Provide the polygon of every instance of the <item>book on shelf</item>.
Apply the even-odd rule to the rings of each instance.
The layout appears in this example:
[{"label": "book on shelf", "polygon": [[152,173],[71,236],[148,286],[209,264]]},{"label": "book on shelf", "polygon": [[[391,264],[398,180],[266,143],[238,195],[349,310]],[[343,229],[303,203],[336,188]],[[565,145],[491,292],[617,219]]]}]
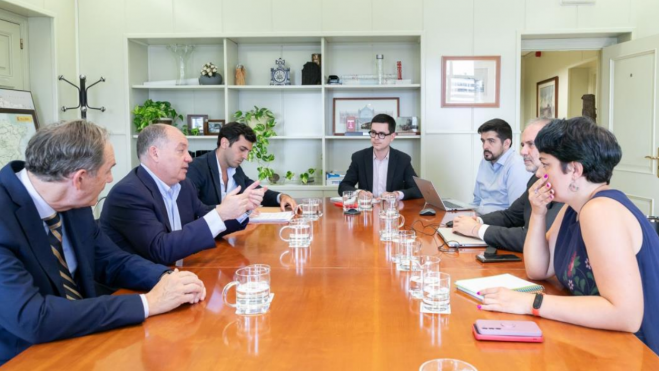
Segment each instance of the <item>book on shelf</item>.
[{"label": "book on shelf", "polygon": [[502,274],[493,276],[461,280],[455,281],[455,285],[457,289],[469,295],[482,301],[484,296],[478,294],[480,291],[488,288],[501,287],[507,288],[515,291],[527,293],[536,293],[544,291],[544,287],[509,274]]}]

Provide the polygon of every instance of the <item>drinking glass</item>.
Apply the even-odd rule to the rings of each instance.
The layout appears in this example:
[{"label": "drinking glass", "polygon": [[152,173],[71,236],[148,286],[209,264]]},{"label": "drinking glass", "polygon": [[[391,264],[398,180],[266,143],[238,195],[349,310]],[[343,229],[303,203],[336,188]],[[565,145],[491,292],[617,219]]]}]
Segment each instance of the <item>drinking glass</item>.
[{"label": "drinking glass", "polygon": [[313,219],[317,217],[317,207],[315,204],[311,203],[304,203],[304,200],[303,203],[298,204],[297,208],[294,210],[294,214],[298,215],[298,209],[300,212],[300,216],[304,218]]},{"label": "drinking glass", "polygon": [[423,299],[423,279],[425,272],[438,272],[439,268],[440,258],[436,256],[426,255],[419,255],[412,260],[412,270],[409,290],[412,297],[418,299]]},{"label": "drinking glass", "polygon": [[398,260],[397,271],[408,271],[412,270],[413,262],[413,257],[419,255],[421,250],[421,242],[416,240],[416,237],[411,237],[407,238],[401,238],[398,244],[397,251],[398,256]]},{"label": "drinking glass", "polygon": [[409,238],[412,237],[416,237],[415,231],[411,230],[399,230],[398,233],[392,236],[392,242],[394,243],[393,250],[393,257],[392,261],[397,264],[399,260],[399,244],[401,239]]},{"label": "drinking glass", "polygon": [[360,192],[358,196],[358,201],[360,210],[367,211],[373,210],[372,209],[372,205],[373,195],[369,192]]},{"label": "drinking glass", "polygon": [[[312,221],[304,218],[297,218],[291,220],[288,225],[285,226],[280,229],[279,236],[282,240],[289,243],[289,247],[294,248],[305,248],[309,246],[313,238]],[[288,238],[284,238],[283,233],[288,231]]]},{"label": "drinking glass", "polygon": [[379,218],[380,224],[380,241],[390,241],[394,238],[392,237],[397,234],[400,228],[404,225],[405,221],[404,215],[397,214],[383,215],[381,214]]},{"label": "drinking glass", "polygon": [[420,366],[419,371],[478,371],[475,367],[470,364],[460,360],[452,359],[434,359],[424,363]]},{"label": "drinking glass", "polygon": [[392,194],[388,194],[380,197],[380,215],[391,215],[398,214],[398,201],[396,196]]},{"label": "drinking glass", "polygon": [[323,209],[323,200],[319,198],[310,198],[308,199],[304,199],[308,201],[306,202],[314,205],[316,212],[315,210],[316,216],[315,214],[314,220],[316,220],[323,216],[322,207]]},{"label": "drinking glass", "polygon": [[423,275],[423,303],[430,309],[434,311],[447,311],[450,305],[450,274],[439,272],[437,266],[437,270],[431,269],[430,268],[425,271]]},{"label": "drinking glass", "polygon": [[345,213],[351,210],[357,210],[358,208],[357,193],[356,191],[344,191],[342,196],[343,202],[343,209],[344,213]]},{"label": "drinking glass", "polygon": [[[225,286],[223,290],[223,299],[225,304],[236,309],[236,314],[257,314],[264,313],[268,310],[270,303],[270,266],[262,264],[256,264],[238,269],[234,276],[234,280]],[[232,286],[236,286],[236,303],[229,303],[227,299],[228,292]]]}]

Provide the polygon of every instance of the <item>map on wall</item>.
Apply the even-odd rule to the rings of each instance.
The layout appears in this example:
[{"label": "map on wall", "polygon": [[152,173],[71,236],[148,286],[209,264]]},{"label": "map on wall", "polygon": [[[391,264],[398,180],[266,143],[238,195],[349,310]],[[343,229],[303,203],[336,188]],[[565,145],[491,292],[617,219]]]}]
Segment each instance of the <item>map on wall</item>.
[{"label": "map on wall", "polygon": [[0,113],[0,168],[5,166],[8,163],[15,160],[23,160],[25,152],[29,139],[35,134],[36,130],[35,120],[33,115],[28,113]]}]

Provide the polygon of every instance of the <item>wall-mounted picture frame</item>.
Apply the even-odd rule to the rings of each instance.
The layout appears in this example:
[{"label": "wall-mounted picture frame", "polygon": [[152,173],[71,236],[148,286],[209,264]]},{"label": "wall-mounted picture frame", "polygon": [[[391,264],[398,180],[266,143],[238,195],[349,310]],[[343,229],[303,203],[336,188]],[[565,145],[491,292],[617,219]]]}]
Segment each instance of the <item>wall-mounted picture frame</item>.
[{"label": "wall-mounted picture frame", "polygon": [[33,110],[35,110],[34,102],[31,91],[27,91],[10,89],[0,89],[0,108],[5,109]]},{"label": "wall-mounted picture frame", "polygon": [[371,97],[367,98],[333,98],[333,131],[334,135],[346,135],[347,131],[367,133],[370,129],[370,124],[373,117],[378,114],[387,114],[395,118],[399,116],[399,111],[400,103],[398,97]]},{"label": "wall-mounted picture frame", "polygon": [[192,134],[195,128],[199,134],[203,134],[204,132],[205,123],[208,119],[208,115],[192,114],[187,114],[187,121],[188,129]]},{"label": "wall-mounted picture frame", "polygon": [[442,61],[442,107],[499,107],[500,85],[500,56],[443,56]]},{"label": "wall-mounted picture frame", "polygon": [[0,168],[11,161],[24,159],[25,150],[30,139],[36,132],[39,127],[35,110],[25,110],[0,108],[0,132],[2,132],[2,145],[0,149]]},{"label": "wall-mounted picture frame", "polygon": [[226,121],[222,119],[209,119],[205,121],[204,126],[204,135],[209,136],[217,136],[220,132],[221,128],[225,125]]},{"label": "wall-mounted picture frame", "polygon": [[558,76],[556,76],[537,83],[536,96],[536,117],[557,118],[558,106]]}]

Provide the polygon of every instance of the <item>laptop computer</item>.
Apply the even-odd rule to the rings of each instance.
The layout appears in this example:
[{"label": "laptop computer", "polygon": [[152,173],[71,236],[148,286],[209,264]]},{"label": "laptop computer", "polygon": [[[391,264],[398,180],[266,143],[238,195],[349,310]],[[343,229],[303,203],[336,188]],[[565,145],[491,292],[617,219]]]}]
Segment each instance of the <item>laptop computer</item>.
[{"label": "laptop computer", "polygon": [[413,178],[417,186],[421,192],[427,204],[437,207],[441,210],[450,211],[457,211],[472,210],[474,207],[456,200],[448,199],[442,199],[439,195],[431,181],[425,180],[415,176]]}]

